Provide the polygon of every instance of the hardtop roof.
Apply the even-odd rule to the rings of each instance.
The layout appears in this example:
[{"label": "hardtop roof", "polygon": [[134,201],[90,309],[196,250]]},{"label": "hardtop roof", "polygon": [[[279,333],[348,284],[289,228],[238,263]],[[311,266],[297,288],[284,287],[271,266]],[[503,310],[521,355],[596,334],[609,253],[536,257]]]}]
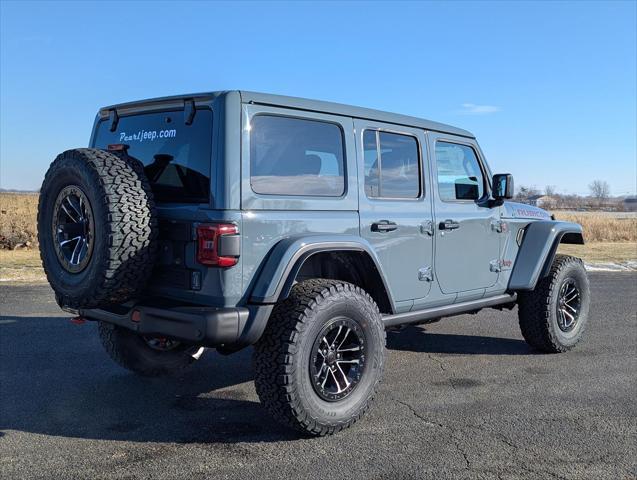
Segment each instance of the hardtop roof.
[{"label": "hardtop roof", "polygon": [[[332,102],[248,91],[237,91],[240,96],[242,103],[251,103],[272,106],[279,106],[294,109],[352,117],[420,128],[427,130],[457,135],[465,137],[474,138],[473,134],[466,130],[445,124],[411,116]],[[210,92],[162,97],[138,101],[122,103],[101,108],[100,112],[105,116],[110,109],[123,109],[168,102],[182,99],[206,99],[215,98],[228,93],[228,91],[216,91]]]}]

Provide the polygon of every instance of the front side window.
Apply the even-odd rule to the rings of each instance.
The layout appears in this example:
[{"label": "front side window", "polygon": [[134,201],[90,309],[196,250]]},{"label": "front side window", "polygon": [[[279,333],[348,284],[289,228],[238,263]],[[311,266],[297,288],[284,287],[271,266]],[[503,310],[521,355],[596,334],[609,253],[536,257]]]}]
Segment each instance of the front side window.
[{"label": "front side window", "polygon": [[394,198],[417,198],[420,194],[420,175],[418,145],[416,138],[407,135],[371,130],[365,130],[363,136],[365,185],[366,195],[371,198],[375,197]]},{"label": "front side window", "polygon": [[341,196],[345,190],[343,135],[340,127],[334,124],[321,121],[270,115],[257,115],[252,118],[250,128],[250,145],[251,185],[254,192],[261,194],[319,196]]},{"label": "front side window", "polygon": [[440,198],[444,201],[477,200],[484,195],[484,177],[475,151],[469,146],[440,141],[436,143],[435,153],[436,157],[438,186]]}]

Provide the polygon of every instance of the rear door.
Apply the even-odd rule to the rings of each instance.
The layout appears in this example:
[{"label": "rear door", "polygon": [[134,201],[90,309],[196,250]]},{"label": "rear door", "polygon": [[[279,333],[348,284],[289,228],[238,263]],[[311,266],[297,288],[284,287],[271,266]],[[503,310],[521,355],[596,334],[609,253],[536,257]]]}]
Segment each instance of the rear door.
[{"label": "rear door", "polygon": [[433,247],[432,237],[428,233],[432,220],[431,199],[426,194],[428,187],[423,171],[427,171],[426,139],[423,131],[404,127],[363,120],[355,120],[355,126],[359,163],[358,167],[359,177],[360,232],[371,244],[378,255],[395,302],[406,302],[398,308],[410,308],[413,300],[427,296],[430,290]]},{"label": "rear door", "polygon": [[432,180],[434,184],[436,245],[435,250],[435,271],[441,290],[445,293],[467,292],[486,288],[495,284],[498,278],[499,236],[495,228],[499,219],[499,209],[488,207],[489,189],[489,173],[476,142],[472,139],[429,133],[430,147],[433,154],[433,169]]}]

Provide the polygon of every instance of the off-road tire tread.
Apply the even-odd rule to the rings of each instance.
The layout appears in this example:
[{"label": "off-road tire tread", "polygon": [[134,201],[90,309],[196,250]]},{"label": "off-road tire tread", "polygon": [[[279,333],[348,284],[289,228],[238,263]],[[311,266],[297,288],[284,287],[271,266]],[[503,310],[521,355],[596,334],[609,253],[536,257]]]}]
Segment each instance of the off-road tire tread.
[{"label": "off-road tire tread", "polygon": [[[379,370],[380,374],[373,387],[371,393],[355,414],[346,420],[327,425],[320,423],[301,407],[299,393],[290,380],[294,367],[290,359],[297,351],[297,340],[312,318],[312,313],[318,311],[330,302],[331,298],[339,292],[358,302],[360,306],[368,310],[368,318],[377,317],[381,322],[378,307],[372,298],[359,287],[343,281],[324,279],[311,279],[296,284],[292,289],[289,297],[275,306],[262,337],[256,345],[254,353],[255,385],[257,393],[262,403],[272,416],[280,422],[306,434],[320,436],[333,434],[351,426],[369,409],[384,368],[384,354],[378,355],[380,363]],[[385,332],[383,328],[382,333],[383,349],[385,344]]]},{"label": "off-road tire tread", "polygon": [[[47,187],[62,167],[87,168],[92,185],[99,190],[99,197],[106,212],[102,219],[95,217],[94,222],[100,222],[108,239],[108,252],[99,268],[95,270],[99,278],[92,277],[89,281],[96,285],[91,294],[80,299],[59,294],[55,297],[61,305],[73,308],[89,308],[122,303],[136,296],[146,284],[151,274],[157,254],[157,218],[152,190],[141,163],[135,159],[98,149],[82,148],[65,151],[54,160],[46,174],[41,191],[47,193]],[[38,236],[42,238],[42,228],[49,228],[50,219],[41,219],[42,203],[56,200],[45,194],[40,196],[40,205],[38,211]],[[45,273],[50,283],[55,285],[51,270],[45,262],[41,252]]]},{"label": "off-road tire tread", "polygon": [[[582,259],[557,253],[547,276],[539,280],[534,290],[529,292],[519,292],[519,323],[522,335],[528,344],[538,350],[549,353],[561,353],[571,349],[576,345],[563,345],[550,327],[550,317],[554,306],[551,302],[554,289],[561,287],[558,281],[561,271],[573,264],[584,269]],[[583,335],[586,323],[581,328],[579,336]]]}]

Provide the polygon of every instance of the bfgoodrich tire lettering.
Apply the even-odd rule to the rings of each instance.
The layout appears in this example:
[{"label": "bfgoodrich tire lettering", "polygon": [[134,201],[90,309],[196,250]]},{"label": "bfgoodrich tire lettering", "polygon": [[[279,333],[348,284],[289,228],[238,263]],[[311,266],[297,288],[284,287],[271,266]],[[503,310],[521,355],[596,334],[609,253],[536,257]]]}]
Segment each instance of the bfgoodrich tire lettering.
[{"label": "bfgoodrich tire lettering", "polygon": [[[540,280],[534,290],[530,292],[521,292],[519,298],[519,322],[522,334],[529,345],[541,351],[552,353],[564,352],[574,347],[582,337],[588,320],[590,300],[589,281],[582,261],[578,258],[562,255],[556,255],[549,274]],[[561,295],[569,292],[573,286],[577,291],[577,302],[570,304],[574,311],[569,312],[574,315],[575,322],[567,327],[560,321],[559,312]]]},{"label": "bfgoodrich tire lettering", "polygon": [[[263,335],[255,347],[254,355],[255,371],[255,386],[262,403],[277,420],[300,431],[314,435],[332,434],[350,426],[360,418],[369,407],[384,368],[385,348],[385,333],[380,314],[376,305],[369,295],[359,288],[349,283],[334,280],[314,279],[296,284],[287,299],[276,305]],[[357,323],[364,338],[365,350],[365,368],[356,385],[346,396],[330,401],[320,397],[312,380],[310,363],[317,336],[325,330],[325,326],[339,319],[346,318]]]},{"label": "bfgoodrich tire lettering", "polygon": [[[40,194],[38,214],[38,235],[43,266],[49,282],[56,293],[56,298],[62,306],[74,308],[89,308],[122,303],[135,296],[145,285],[152,271],[156,255],[157,222],[153,196],[142,166],[138,161],[98,149],[73,149],[60,154],[51,165],[45,177]],[[88,201],[91,214],[91,253],[82,269],[72,269],[62,261],[53,228],[56,200],[59,204],[59,195],[70,186],[79,191],[78,195]]]}]

